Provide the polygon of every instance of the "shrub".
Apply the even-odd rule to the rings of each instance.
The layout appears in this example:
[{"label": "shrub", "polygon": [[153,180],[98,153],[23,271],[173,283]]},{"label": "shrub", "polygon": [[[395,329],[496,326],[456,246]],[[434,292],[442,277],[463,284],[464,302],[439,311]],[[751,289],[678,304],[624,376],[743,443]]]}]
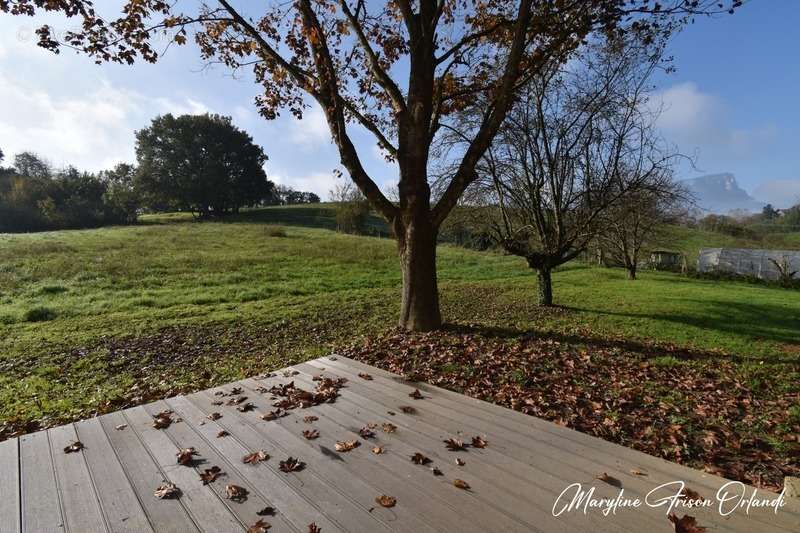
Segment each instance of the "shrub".
[{"label": "shrub", "polygon": [[27,311],[24,316],[25,321],[30,322],[43,322],[52,320],[56,318],[56,312],[50,308],[44,307],[35,307]]},{"label": "shrub", "polygon": [[47,285],[40,288],[39,293],[43,295],[52,295],[62,293],[67,291],[68,289],[61,285]]},{"label": "shrub", "polygon": [[359,200],[343,202],[339,203],[336,208],[336,216],[337,230],[344,233],[357,234],[364,234],[366,230],[366,224],[367,218],[370,212],[370,207],[367,200]]},{"label": "shrub", "polygon": [[279,237],[283,238],[288,236],[286,231],[283,226],[268,226],[266,229],[267,236],[272,237]]}]

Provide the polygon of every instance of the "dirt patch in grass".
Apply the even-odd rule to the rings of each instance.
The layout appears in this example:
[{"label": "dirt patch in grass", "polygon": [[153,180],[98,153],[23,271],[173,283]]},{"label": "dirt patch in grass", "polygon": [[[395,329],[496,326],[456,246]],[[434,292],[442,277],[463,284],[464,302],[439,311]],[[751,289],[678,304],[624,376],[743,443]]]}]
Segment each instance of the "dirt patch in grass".
[{"label": "dirt patch in grass", "polygon": [[705,353],[643,344],[550,336],[518,336],[463,329],[421,335],[395,331],[353,346],[339,353],[387,370],[544,418],[565,426],[660,457],[763,488],[780,490],[785,475],[800,476],[800,406],[800,364],[763,365],[745,364],[725,360],[719,353]]}]

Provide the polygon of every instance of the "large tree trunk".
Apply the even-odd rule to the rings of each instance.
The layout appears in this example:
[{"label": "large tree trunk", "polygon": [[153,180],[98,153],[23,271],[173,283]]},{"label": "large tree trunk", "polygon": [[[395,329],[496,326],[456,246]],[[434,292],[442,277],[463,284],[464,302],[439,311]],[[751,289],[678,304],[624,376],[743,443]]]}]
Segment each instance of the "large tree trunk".
[{"label": "large tree trunk", "polygon": [[539,306],[549,307],[553,305],[551,272],[550,268],[544,267],[537,268],[538,290],[538,302]]},{"label": "large tree trunk", "polygon": [[438,296],[436,262],[436,249],[437,231],[426,216],[421,220],[411,220],[402,231],[402,235],[397,235],[402,275],[402,297],[399,324],[402,328],[413,331],[427,331],[438,329],[442,323]]},{"label": "large tree trunk", "polygon": [[636,280],[637,278],[637,266],[634,264],[627,267],[628,273],[628,279],[631,280]]}]

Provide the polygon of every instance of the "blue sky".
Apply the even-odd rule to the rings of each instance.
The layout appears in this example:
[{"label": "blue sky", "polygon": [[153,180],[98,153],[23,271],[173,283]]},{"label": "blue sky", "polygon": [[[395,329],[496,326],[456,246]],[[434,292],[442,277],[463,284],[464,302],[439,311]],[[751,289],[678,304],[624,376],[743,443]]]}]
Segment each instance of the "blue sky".
[{"label": "blue sky", "polygon": [[[235,79],[224,67],[204,68],[194,47],[172,48],[157,65],[139,64],[133,67],[110,65],[97,66],[85,57],[67,51],[58,56],[36,48],[32,31],[40,20],[0,15],[0,146],[7,155],[30,149],[46,156],[57,166],[69,164],[92,170],[104,169],[119,161],[134,161],[133,131],[145,126],[158,113],[214,112],[233,116],[235,123],[249,132],[271,157],[266,169],[272,180],[323,195],[337,183],[333,173],[339,161],[320,110],[312,109],[301,122],[288,115],[270,123],[257,115],[253,101],[258,89],[247,74]],[[680,178],[720,172],[734,172],[741,186],[760,199],[782,204],[800,200],[800,107],[797,96],[800,85],[800,51],[797,34],[800,23],[800,3],[795,0],[751,0],[734,16],[699,20],[675,38],[670,48],[678,72],[658,78],[658,98],[665,107],[660,123],[664,136],[684,153],[697,154],[696,170],[687,165],[680,169]],[[368,171],[381,184],[390,188],[397,171],[383,160],[366,132],[356,132],[355,137]],[[52,20],[53,27],[64,30],[70,25],[60,20]]]}]

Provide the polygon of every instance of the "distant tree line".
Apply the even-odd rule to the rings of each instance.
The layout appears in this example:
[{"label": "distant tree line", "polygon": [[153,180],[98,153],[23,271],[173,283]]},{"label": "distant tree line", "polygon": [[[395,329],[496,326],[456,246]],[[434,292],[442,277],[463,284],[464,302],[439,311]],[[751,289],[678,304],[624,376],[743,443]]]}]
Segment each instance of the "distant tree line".
[{"label": "distant tree line", "polygon": [[135,223],[139,214],[146,212],[180,211],[191,212],[198,218],[210,218],[237,212],[243,207],[313,203],[321,201],[314,193],[297,191],[285,186],[277,186],[268,179],[263,167],[268,157],[248,134],[234,126],[230,118],[217,115],[185,115],[177,117],[168,114],[154,119],[150,126],[136,133],[136,165],[122,163],[109,170],[93,173],[70,167],[55,169],[45,158],[30,152],[17,153],[9,166],[4,166],[4,155],[0,150],[0,232],[14,232],[96,227],[106,225]]}]

